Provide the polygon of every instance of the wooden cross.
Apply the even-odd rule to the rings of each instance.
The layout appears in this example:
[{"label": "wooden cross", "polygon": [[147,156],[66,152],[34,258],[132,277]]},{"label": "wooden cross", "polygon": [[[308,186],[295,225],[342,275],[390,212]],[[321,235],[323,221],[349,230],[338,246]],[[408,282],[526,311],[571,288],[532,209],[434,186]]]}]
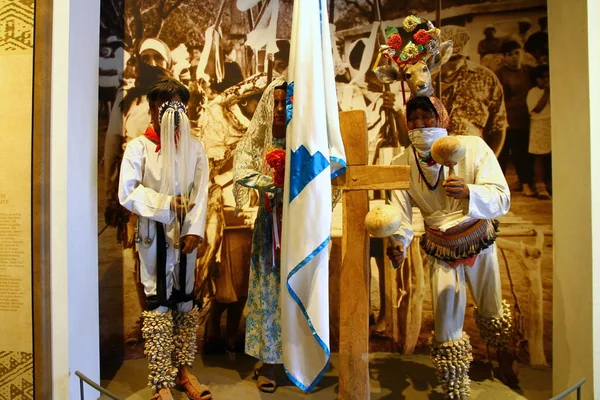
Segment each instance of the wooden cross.
[{"label": "wooden cross", "polygon": [[370,391],[368,361],[369,337],[369,298],[370,294],[369,273],[369,238],[364,221],[369,209],[368,190],[392,190],[409,188],[409,166],[386,166],[368,165],[368,146],[366,116],[363,110],[340,112],[340,125],[347,161],[347,171],[332,181],[333,188],[343,191],[342,259],[340,279],[340,349],[339,398],[343,400],[353,399],[360,400],[370,399]]}]

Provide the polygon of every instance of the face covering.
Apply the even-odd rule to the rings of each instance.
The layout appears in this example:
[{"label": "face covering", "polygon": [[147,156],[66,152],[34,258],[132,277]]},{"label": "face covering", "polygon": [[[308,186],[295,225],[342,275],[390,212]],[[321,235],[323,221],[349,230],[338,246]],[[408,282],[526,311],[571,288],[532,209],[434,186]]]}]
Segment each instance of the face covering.
[{"label": "face covering", "polygon": [[410,141],[420,157],[424,158],[429,156],[430,151],[433,144],[436,140],[442,137],[447,136],[447,130],[442,128],[421,128],[419,129],[413,129],[408,132],[408,134]]},{"label": "face covering", "polygon": [[171,72],[158,66],[153,66],[140,62],[138,68],[136,82],[134,87],[127,91],[127,93],[123,99],[121,106],[122,111],[124,114],[128,112],[134,101],[138,101],[139,97],[145,97],[148,91],[153,84],[161,80],[174,77]]},{"label": "face covering", "polygon": [[172,72],[159,66],[152,66],[140,61],[138,68],[138,75],[136,81],[136,86],[144,87],[149,89],[152,85],[158,81],[163,79],[172,78],[173,76]]}]

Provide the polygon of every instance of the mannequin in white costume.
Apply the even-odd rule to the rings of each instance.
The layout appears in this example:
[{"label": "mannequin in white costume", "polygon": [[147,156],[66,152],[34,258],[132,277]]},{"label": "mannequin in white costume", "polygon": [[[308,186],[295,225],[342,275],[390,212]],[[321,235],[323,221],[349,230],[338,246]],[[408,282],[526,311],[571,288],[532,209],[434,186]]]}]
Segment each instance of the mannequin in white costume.
[{"label": "mannequin in white costume", "polygon": [[412,208],[419,207],[424,219],[426,229],[420,245],[428,255],[431,271],[431,286],[435,333],[432,345],[431,354],[445,397],[452,399],[465,399],[469,397],[470,386],[468,374],[472,353],[469,337],[462,331],[467,298],[466,289],[468,285],[477,306],[477,322],[482,338],[495,349],[505,383],[516,384],[517,378],[513,368],[513,358],[506,348],[511,340],[511,316],[508,304],[502,300],[501,286],[495,241],[497,222],[492,220],[507,213],[510,205],[510,193],[505,179],[494,153],[481,138],[474,136],[459,136],[466,151],[466,156],[453,167],[457,176],[449,175],[449,169],[436,163],[430,156],[431,148],[436,139],[447,135],[448,114],[439,100],[433,97],[414,97],[407,104],[407,123],[411,144],[404,153],[393,159],[393,165],[410,165],[410,189],[393,191],[390,200],[402,216],[401,227],[395,236],[398,246],[388,249],[388,255],[397,265],[401,265],[406,250],[413,239]]},{"label": "mannequin in white costume", "polygon": [[176,79],[164,79],[151,86],[147,96],[152,123],[143,135],[132,140],[127,144],[121,165],[118,195],[119,201],[124,207],[138,216],[136,241],[140,259],[141,278],[147,301],[142,330],[149,367],[149,385],[154,391],[153,399],[172,399],[171,388],[177,386],[193,400],[208,400],[212,398],[208,387],[199,383],[189,370],[195,358],[198,309],[194,304],[194,277],[197,248],[205,232],[208,190],[208,164],[202,142],[190,134],[189,120],[186,114],[186,105],[190,96],[187,88]]}]

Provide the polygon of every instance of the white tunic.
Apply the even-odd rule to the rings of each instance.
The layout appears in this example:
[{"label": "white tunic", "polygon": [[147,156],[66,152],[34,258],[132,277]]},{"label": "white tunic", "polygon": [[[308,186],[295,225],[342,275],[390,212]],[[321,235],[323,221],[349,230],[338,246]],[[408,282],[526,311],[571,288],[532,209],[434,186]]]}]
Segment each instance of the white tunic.
[{"label": "white tunic", "polygon": [[[174,220],[175,214],[170,210],[171,196],[159,193],[161,173],[161,152],[155,152],[156,145],[143,135],[132,140],[127,144],[124,154],[120,172],[119,193],[119,202],[130,211],[140,216],[139,225],[139,234],[142,241],[137,245],[142,265],[142,278],[147,296],[156,294],[156,277],[144,276],[145,272],[155,271],[157,253],[156,224],[151,221],[166,224],[165,229],[167,245],[167,277],[168,286],[172,286],[172,280],[168,278],[179,261],[179,250],[174,248],[173,244]],[[189,142],[192,147],[189,151],[195,156],[189,158],[196,161],[188,166],[188,174],[195,177],[191,187],[187,189],[190,193],[190,201],[196,205],[187,213],[181,229],[181,236],[190,235],[204,236],[206,220],[208,193],[208,181],[209,171],[207,158],[201,141],[193,137]],[[193,272],[196,255],[196,249],[188,257],[188,269]],[[150,238],[152,243],[146,244],[146,238]],[[190,291],[186,282],[186,293]],[[168,293],[172,288],[168,287]]]},{"label": "white tunic", "polygon": [[[499,217],[507,213],[510,206],[510,193],[504,176],[493,152],[481,138],[474,136],[459,136],[466,148],[465,158],[455,166],[455,175],[464,179],[470,190],[470,198],[458,200],[447,196],[442,185],[448,174],[448,168],[438,166],[428,167],[421,162],[421,168],[430,184],[434,185],[440,170],[442,174],[438,187],[434,190],[430,190],[420,176],[411,145],[405,152],[394,159],[392,165],[411,165],[410,189],[394,191],[391,195],[391,202],[401,214],[402,220],[400,230],[393,236],[402,243],[406,252],[413,238],[412,217],[412,207],[419,207],[426,225],[443,231],[474,219],[491,219]],[[467,299],[466,292],[467,282],[481,316],[492,318],[501,317],[503,312],[501,286],[496,248],[495,244],[479,253],[473,266],[469,267],[462,264],[453,269],[443,261],[428,255],[430,267],[430,281],[435,322],[435,339],[439,342],[458,340],[463,336],[464,317]]]},{"label": "white tunic", "polygon": [[472,219],[493,219],[504,215],[508,212],[510,205],[510,192],[505,178],[494,154],[487,144],[481,138],[472,136],[460,136],[461,141],[466,147],[466,156],[454,167],[455,175],[464,179],[469,188],[470,194],[470,199],[456,199],[446,196],[444,187],[442,185],[448,174],[448,168],[438,166],[428,167],[423,164],[420,165],[430,184],[435,184],[438,172],[441,168],[440,182],[436,190],[430,190],[420,176],[413,153],[412,145],[407,148],[405,152],[394,158],[391,165],[410,165],[410,189],[393,191],[391,195],[391,202],[401,214],[402,220],[400,230],[396,236],[407,249],[413,239],[412,218],[412,207],[418,207],[422,214],[426,225],[432,228],[438,228],[443,231]]}]

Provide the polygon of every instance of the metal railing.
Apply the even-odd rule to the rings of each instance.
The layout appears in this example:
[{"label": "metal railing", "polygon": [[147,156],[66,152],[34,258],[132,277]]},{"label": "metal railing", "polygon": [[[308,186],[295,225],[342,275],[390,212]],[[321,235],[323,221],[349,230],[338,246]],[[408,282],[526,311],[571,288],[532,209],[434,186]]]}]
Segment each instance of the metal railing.
[{"label": "metal railing", "polygon": [[84,400],[84,382],[96,390],[113,400],[124,400],[123,398],[116,395],[104,388],[94,382],[79,371],[76,371],[75,374],[80,380],[80,400]]},{"label": "metal railing", "polygon": [[574,385],[561,393],[555,396],[548,400],[559,400],[563,399],[570,394],[575,391],[577,392],[577,400],[581,400],[581,389],[582,385],[586,382],[586,379],[582,379]]},{"label": "metal railing", "polygon": [[[113,400],[126,400],[116,395],[104,388],[94,382],[79,371],[76,371],[75,374],[80,380],[80,400],[84,400],[84,382],[94,389],[107,396]],[[582,379],[572,386],[561,393],[549,399],[550,400],[559,400],[563,399],[570,394],[576,391],[577,400],[581,400],[581,389],[582,385],[586,382],[586,379]]]}]

